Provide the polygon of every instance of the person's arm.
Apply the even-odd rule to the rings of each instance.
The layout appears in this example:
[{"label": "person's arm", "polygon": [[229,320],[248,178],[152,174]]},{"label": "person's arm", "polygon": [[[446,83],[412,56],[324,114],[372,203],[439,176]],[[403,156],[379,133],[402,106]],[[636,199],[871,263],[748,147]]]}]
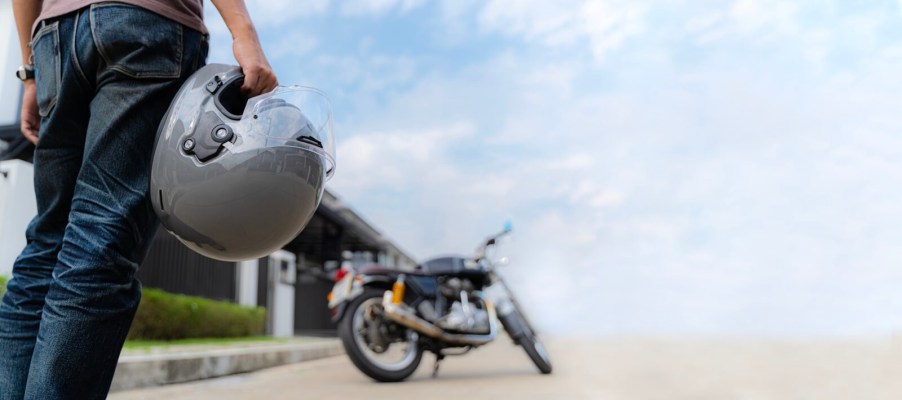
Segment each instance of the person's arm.
[{"label": "person's arm", "polygon": [[271,91],[278,83],[276,77],[263,52],[258,36],[245,5],[244,0],[211,0],[219,12],[232,35],[233,41],[233,53],[245,76],[242,90],[248,97]]},{"label": "person's arm", "polygon": [[[31,29],[41,10],[42,0],[12,0],[13,8],[17,29],[22,57],[22,64],[32,64],[32,51],[29,45],[31,41],[32,34]],[[40,117],[36,97],[36,85],[34,79],[29,79],[24,82],[21,116],[21,133],[32,143],[37,143],[40,124]]]}]

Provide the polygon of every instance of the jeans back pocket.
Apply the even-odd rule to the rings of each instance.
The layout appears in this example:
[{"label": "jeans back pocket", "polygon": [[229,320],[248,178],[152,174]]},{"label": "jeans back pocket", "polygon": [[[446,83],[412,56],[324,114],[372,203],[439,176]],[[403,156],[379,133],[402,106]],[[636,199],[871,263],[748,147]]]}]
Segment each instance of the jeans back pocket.
[{"label": "jeans back pocket", "polygon": [[47,117],[51,112],[57,101],[61,76],[59,38],[59,25],[57,21],[42,27],[35,33],[32,43],[32,49],[34,57],[35,71],[35,78],[37,91],[36,95],[40,116]]},{"label": "jeans back pocket", "polygon": [[103,3],[91,5],[91,27],[97,49],[109,68],[135,78],[178,78],[181,74],[183,51],[183,28],[181,24],[142,8],[120,3]]}]

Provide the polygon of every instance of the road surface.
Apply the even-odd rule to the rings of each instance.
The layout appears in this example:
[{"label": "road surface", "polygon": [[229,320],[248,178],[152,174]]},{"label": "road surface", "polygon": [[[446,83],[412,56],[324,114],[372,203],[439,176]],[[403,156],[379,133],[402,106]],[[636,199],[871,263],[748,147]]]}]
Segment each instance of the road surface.
[{"label": "road surface", "polygon": [[433,357],[425,356],[418,372],[407,382],[392,384],[376,384],[357,371],[346,357],[342,356],[274,368],[253,373],[178,385],[114,393],[109,398],[115,400],[154,399],[176,400],[183,399],[272,399],[386,399],[465,400],[539,399],[758,400],[793,399],[832,400],[902,399],[902,343],[891,339],[857,340],[682,340],[557,338],[547,343],[556,370],[549,376],[540,375],[520,348],[513,346],[509,340],[501,340],[461,357],[451,357],[443,361],[438,379],[430,378]]}]

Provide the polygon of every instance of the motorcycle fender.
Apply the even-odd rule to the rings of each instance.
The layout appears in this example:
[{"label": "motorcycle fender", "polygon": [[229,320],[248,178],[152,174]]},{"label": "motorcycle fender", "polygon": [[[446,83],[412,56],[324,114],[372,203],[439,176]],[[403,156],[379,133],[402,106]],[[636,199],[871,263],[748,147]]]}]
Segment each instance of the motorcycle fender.
[{"label": "motorcycle fender", "polygon": [[371,277],[367,276],[363,278],[363,283],[353,285],[345,301],[339,304],[335,308],[335,313],[330,320],[334,323],[337,323],[341,320],[348,305],[351,302],[362,294],[367,287],[374,287],[381,288],[387,284],[389,288],[392,280]]},{"label": "motorcycle fender", "polygon": [[498,318],[501,322],[507,332],[512,339],[517,340],[521,338],[526,331],[526,329],[523,321],[518,317],[517,313],[509,313],[505,315],[498,315]]},{"label": "motorcycle fender", "polygon": [[[386,285],[390,287],[394,283],[395,279],[391,277],[382,275],[364,275],[362,279],[362,286],[371,287],[381,287]],[[362,289],[361,287],[360,293],[362,293]]]},{"label": "motorcycle fender", "polygon": [[334,308],[335,313],[333,314],[330,321],[337,324],[341,319],[344,313],[346,308],[347,308],[348,302],[343,302],[339,304]]},{"label": "motorcycle fender", "polygon": [[334,324],[340,321],[348,304],[355,299],[361,295],[364,291],[364,285],[354,283],[351,287],[346,298],[340,303],[334,307],[334,313],[331,320]]}]

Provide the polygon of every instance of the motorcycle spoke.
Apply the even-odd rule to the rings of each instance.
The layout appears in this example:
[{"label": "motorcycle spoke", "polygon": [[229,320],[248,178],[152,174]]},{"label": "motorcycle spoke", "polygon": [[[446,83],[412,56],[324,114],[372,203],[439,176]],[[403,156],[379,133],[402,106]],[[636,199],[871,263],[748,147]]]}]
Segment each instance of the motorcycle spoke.
[{"label": "motorcycle spoke", "polygon": [[[394,328],[390,327],[391,322],[379,321],[380,317],[376,308],[377,299],[373,299],[372,303],[361,305],[355,314],[353,324],[356,336],[355,340],[359,343],[359,347],[365,357],[371,362],[387,370],[402,368],[410,362],[418,353],[417,349],[418,343],[416,334],[405,328],[400,332],[396,332]],[[373,324],[379,324],[375,330]],[[371,337],[378,334],[379,338]],[[378,346],[384,346],[381,350]]]}]

